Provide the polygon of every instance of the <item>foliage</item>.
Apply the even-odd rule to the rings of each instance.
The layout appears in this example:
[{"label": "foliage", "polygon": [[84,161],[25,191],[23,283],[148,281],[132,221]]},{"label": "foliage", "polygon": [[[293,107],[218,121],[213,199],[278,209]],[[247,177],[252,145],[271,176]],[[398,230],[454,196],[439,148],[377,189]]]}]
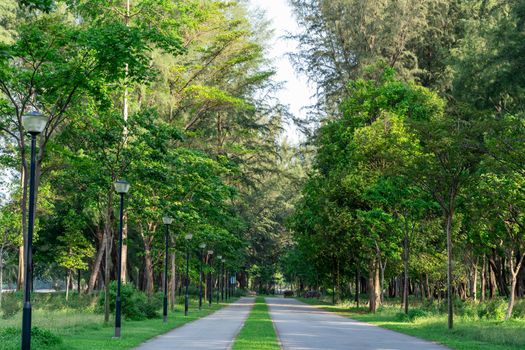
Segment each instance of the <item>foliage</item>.
[{"label": "foliage", "polygon": [[[121,288],[122,310],[122,316],[127,319],[132,320],[140,320],[148,318],[157,318],[162,305],[162,298],[157,295],[149,297],[135,288],[132,284],[122,284]],[[112,282],[110,289],[110,308],[111,312],[115,312],[115,304],[117,288],[117,282]],[[101,293],[98,299],[97,303],[99,307],[99,311],[103,311],[104,301],[103,293]]]},{"label": "foliage", "polygon": [[[49,331],[45,329],[37,327],[33,327],[31,330],[31,346],[35,348],[44,349],[50,349],[58,346],[62,344],[62,339],[56,335]],[[0,328],[0,341],[5,346],[9,346],[13,339],[21,339],[21,328]],[[10,349],[7,347],[2,347],[2,349]]]},{"label": "foliage", "polygon": [[18,297],[14,296],[15,297],[10,297],[10,295],[7,296],[2,298],[1,310],[2,310],[2,318],[7,319],[12,317],[22,310],[22,299],[20,294],[18,294]]}]

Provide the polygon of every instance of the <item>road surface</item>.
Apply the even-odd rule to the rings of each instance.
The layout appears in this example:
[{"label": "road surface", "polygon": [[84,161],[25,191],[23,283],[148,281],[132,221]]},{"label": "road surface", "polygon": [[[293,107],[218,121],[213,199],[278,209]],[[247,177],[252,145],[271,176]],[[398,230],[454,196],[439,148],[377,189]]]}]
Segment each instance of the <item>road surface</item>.
[{"label": "road surface", "polygon": [[277,298],[266,298],[274,324],[282,345],[282,350],[446,350],[447,348],[439,345],[365,323],[349,319],[330,312],[324,311],[293,299]]},{"label": "road surface", "polygon": [[189,350],[203,349],[216,350],[224,350],[229,349],[253,306],[254,302],[254,298],[241,298],[240,300],[210,315],[175,329],[163,335],[157,337],[139,346],[136,350],[170,350],[174,349]]}]

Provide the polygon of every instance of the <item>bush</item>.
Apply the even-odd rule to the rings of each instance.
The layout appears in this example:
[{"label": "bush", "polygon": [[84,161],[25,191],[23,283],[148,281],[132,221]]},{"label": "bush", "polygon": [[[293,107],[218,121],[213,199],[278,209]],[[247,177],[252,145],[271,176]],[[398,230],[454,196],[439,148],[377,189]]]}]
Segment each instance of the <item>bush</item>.
[{"label": "bush", "polygon": [[412,322],[419,318],[429,317],[429,313],[427,311],[417,308],[411,308],[413,309],[409,309],[408,316],[409,320]]},{"label": "bush", "polygon": [[285,290],[283,294],[285,298],[288,297],[292,297],[294,296],[294,292],[290,290]]},{"label": "bush", "polygon": [[512,314],[514,318],[525,318],[525,301],[524,299],[520,299],[515,302],[515,303]]},{"label": "bush", "polygon": [[506,311],[508,304],[505,300],[501,299],[494,299],[480,305],[478,309],[478,316],[481,318],[491,319],[498,320],[503,320],[505,316]]},{"label": "bush", "polygon": [[[62,343],[62,339],[56,335],[49,331],[38,327],[33,327],[31,331],[31,344],[33,348],[38,349],[54,348]],[[0,329],[0,343],[5,344],[19,344],[21,336],[21,332],[20,328],[9,327],[9,328]]]},{"label": "bush", "polygon": [[309,291],[304,294],[304,298],[320,298],[321,296],[319,292],[317,291]]},{"label": "bush", "polygon": [[[123,317],[132,320],[139,320],[147,318],[153,318],[158,317],[159,310],[162,306],[162,294],[160,293],[149,298],[143,293],[138,290],[131,284],[121,284],[121,297],[122,303],[121,310]],[[115,309],[116,293],[117,285],[115,281],[110,284],[110,294],[109,299],[110,312],[114,313]],[[104,312],[104,292],[101,292],[98,299],[98,312]]]},{"label": "bush", "polygon": [[22,310],[22,295],[19,293],[7,293],[3,296],[1,308],[2,312],[2,318],[7,319],[12,317]]},{"label": "bush", "polygon": [[409,309],[408,314],[401,312],[397,313],[395,317],[397,322],[414,322],[416,319],[421,318],[427,317],[431,314],[427,311],[423,310],[419,308],[413,308]]},{"label": "bush", "polygon": [[479,304],[471,300],[467,300],[459,304],[454,306],[454,309],[457,314],[464,317],[472,319],[475,319],[479,317],[478,312],[479,308]]},{"label": "bush", "polygon": [[159,310],[163,304],[163,293],[159,292],[148,298],[146,295],[146,299],[144,303],[139,305],[139,309],[143,316],[148,319],[155,318],[159,316]]},{"label": "bush", "polygon": [[396,321],[401,322],[410,322],[410,319],[408,315],[403,312],[398,312],[395,316]]}]

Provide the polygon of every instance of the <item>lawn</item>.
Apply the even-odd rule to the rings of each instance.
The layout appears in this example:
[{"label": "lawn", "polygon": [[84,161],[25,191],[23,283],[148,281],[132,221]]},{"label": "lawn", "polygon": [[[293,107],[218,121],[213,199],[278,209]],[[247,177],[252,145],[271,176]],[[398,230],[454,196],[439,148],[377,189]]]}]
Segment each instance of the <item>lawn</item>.
[{"label": "lawn", "polygon": [[[227,303],[215,304],[210,308],[206,303],[199,312],[195,299],[191,304],[188,317],[183,316],[183,305],[177,305],[174,313],[169,313],[169,320],[167,324],[162,323],[162,315],[155,319],[149,319],[138,321],[123,321],[122,328],[122,337],[118,339],[112,339],[114,331],[113,324],[115,316],[111,317],[109,325],[104,325],[103,316],[89,311],[81,311],[69,309],[55,310],[49,310],[37,309],[33,311],[33,326],[43,330],[43,334],[38,334],[32,338],[33,348],[40,350],[108,350],[130,349],[149,339],[182,325],[207,315],[223,307]],[[19,313],[12,318],[0,320],[0,350],[20,350],[20,338],[21,314]]]},{"label": "lawn", "polygon": [[279,350],[280,348],[274,327],[268,311],[268,307],[265,302],[263,297],[257,297],[256,302],[244,325],[236,339],[234,344],[232,350]]},{"label": "lawn", "polygon": [[335,312],[343,316],[371,323],[392,330],[440,343],[453,349],[462,350],[525,350],[525,319],[516,319],[509,321],[482,320],[456,316],[454,329],[450,331],[447,327],[447,315],[431,315],[417,318],[412,321],[400,320],[399,313],[401,307],[387,306],[375,314],[368,314],[365,309],[339,305],[333,305],[314,299],[297,298],[302,301],[328,311]]}]

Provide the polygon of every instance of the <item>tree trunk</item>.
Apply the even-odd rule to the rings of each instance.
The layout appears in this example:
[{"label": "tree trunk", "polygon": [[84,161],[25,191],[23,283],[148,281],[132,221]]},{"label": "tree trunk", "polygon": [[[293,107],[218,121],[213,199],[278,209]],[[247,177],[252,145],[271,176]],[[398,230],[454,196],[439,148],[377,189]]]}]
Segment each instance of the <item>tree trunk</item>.
[{"label": "tree trunk", "polygon": [[508,305],[505,318],[506,321],[510,319],[511,318],[514,305],[515,301],[515,292],[517,279],[515,274],[512,271],[510,272],[511,276],[511,287],[510,294],[508,302]]},{"label": "tree trunk", "polygon": [[477,285],[478,265],[478,259],[476,259],[476,260],[473,264],[471,273],[470,290],[470,297],[473,301],[477,301]]},{"label": "tree trunk", "polygon": [[525,254],[521,255],[518,260],[516,266],[514,266],[514,250],[510,249],[508,256],[509,264],[509,274],[511,285],[507,311],[506,313],[505,320],[509,320],[511,318],[514,305],[515,301],[516,288],[517,280],[517,276],[521,268]]},{"label": "tree trunk", "polygon": [[105,272],[104,281],[104,320],[107,324],[109,321],[110,311],[109,300],[110,290],[109,292],[110,284],[110,270],[111,254],[113,243],[113,239],[111,231],[111,228],[107,222],[105,230],[105,264],[104,268]]},{"label": "tree trunk", "polygon": [[174,248],[173,253],[171,253],[171,278],[170,299],[170,306],[172,311],[174,311],[175,306],[176,286],[176,252]]},{"label": "tree trunk", "polygon": [[405,232],[403,246],[404,252],[403,257],[404,271],[403,294],[403,302],[404,310],[405,314],[408,314],[409,309],[408,300],[408,286],[409,278],[408,273],[409,251],[408,229],[409,228],[405,227]]},{"label": "tree trunk", "polygon": [[481,278],[481,286],[480,284],[481,292],[480,301],[482,304],[485,300],[486,296],[486,257],[487,256],[483,255],[482,263]]},{"label": "tree trunk", "polygon": [[81,290],[81,271],[79,268],[77,271],[78,276],[77,283],[77,291],[80,296]]},{"label": "tree trunk", "polygon": [[377,260],[377,258],[375,258],[370,261],[369,272],[368,286],[369,302],[369,311],[375,314],[377,308],[380,304],[380,294],[379,290],[380,286],[379,279],[380,281],[379,274],[379,270]]},{"label": "tree trunk", "polygon": [[142,237],[144,244],[144,248],[145,256],[144,254],[145,263],[146,285],[146,292],[148,295],[152,295],[154,291],[154,283],[153,268],[151,252],[151,244],[153,237],[145,235],[142,227],[140,227],[140,233]]},{"label": "tree trunk", "polygon": [[504,280],[504,272],[500,263],[499,258],[497,261],[497,256],[494,248],[492,254],[489,259],[489,262],[494,279],[495,284],[500,292],[509,298],[509,291],[507,285]]},{"label": "tree trunk", "polygon": [[427,293],[427,296],[428,300],[432,300],[432,294],[430,285],[429,280],[428,273],[426,273],[425,276],[425,281]]},{"label": "tree trunk", "polygon": [[452,256],[452,233],[453,215],[453,211],[449,206],[449,209],[445,211],[445,217],[446,219],[445,228],[447,240],[447,299],[448,321],[448,328],[451,329],[453,328],[453,291],[452,284],[453,278],[452,273],[453,269]]},{"label": "tree trunk", "polygon": [[87,292],[88,294],[92,293],[95,287],[95,284],[99,275],[102,261],[103,258],[106,245],[106,236],[104,232],[102,232],[102,238],[99,245],[97,253],[91,272],[88,284]]},{"label": "tree trunk", "polygon": [[360,280],[361,276],[360,275],[360,270],[358,266],[356,269],[356,288],[355,299],[357,308],[359,308],[360,298]]},{"label": "tree trunk", "polygon": [[25,280],[25,244],[27,240],[27,203],[28,191],[27,164],[25,158],[26,154],[23,140],[23,136],[21,140],[23,146],[21,149],[20,154],[22,161],[22,165],[20,170],[22,193],[20,200],[21,222],[21,232],[23,240],[22,244],[19,248],[18,270],[17,283],[17,290],[22,290]]},{"label": "tree trunk", "polygon": [[121,275],[121,279],[122,283],[126,283],[128,279],[127,268],[127,259],[128,253],[127,255],[128,249],[127,243],[128,231],[128,219],[127,210],[124,210],[123,220],[122,241],[122,254]]},{"label": "tree trunk", "polygon": [[[121,268],[121,279],[124,284],[127,280],[127,254],[128,248],[127,244],[128,228],[128,219],[127,210],[124,208],[122,235]],[[128,79],[129,71],[129,65],[126,61],[125,65],[124,80],[123,111],[122,109],[124,123],[123,138],[123,144],[125,148],[127,144],[128,129],[127,125],[129,113],[129,103],[128,99],[129,93],[129,83]],[[125,23],[126,27],[129,27],[130,13],[131,1],[127,0],[126,2]]]},{"label": "tree trunk", "polygon": [[71,277],[71,270],[69,269],[67,269],[66,284],[66,298],[65,296],[66,302],[67,302],[69,298],[70,281]]},{"label": "tree trunk", "polygon": [[4,249],[5,248],[1,247],[0,252],[0,308],[2,304],[3,286],[3,267],[4,269],[3,260],[3,253]]}]

